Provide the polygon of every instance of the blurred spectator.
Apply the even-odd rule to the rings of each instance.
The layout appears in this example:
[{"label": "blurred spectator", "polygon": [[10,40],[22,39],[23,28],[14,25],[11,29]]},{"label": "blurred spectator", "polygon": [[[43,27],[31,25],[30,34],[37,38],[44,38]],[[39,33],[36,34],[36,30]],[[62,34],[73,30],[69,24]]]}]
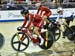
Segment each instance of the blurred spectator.
[{"label": "blurred spectator", "polygon": [[0,0],[0,4],[1,4],[1,0]]},{"label": "blurred spectator", "polygon": [[[58,7],[59,6],[61,6],[65,8],[75,8],[75,2],[74,4],[75,0],[0,0],[0,5],[1,3],[0,8],[1,9],[2,8],[3,9],[7,9],[11,10],[14,9],[18,9],[18,10],[22,8],[23,6],[28,7],[31,9],[36,9],[35,4],[35,3],[39,2],[43,2],[43,6],[44,5],[50,8],[54,9]],[[7,2],[9,1],[15,1],[13,2]]]},{"label": "blurred spectator", "polygon": [[58,0],[53,0],[54,7],[57,8],[59,5],[60,4]]},{"label": "blurred spectator", "polygon": [[16,9],[16,7],[14,3],[12,2],[8,2],[7,5],[7,9],[12,10]]},{"label": "blurred spectator", "polygon": [[17,2],[15,3],[19,3],[18,4],[22,2],[24,0],[14,0]]},{"label": "blurred spectator", "polygon": [[1,1],[1,4],[7,4],[8,1]]},{"label": "blurred spectator", "polygon": [[64,5],[65,4],[68,4],[69,2],[69,0],[63,0]]},{"label": "blurred spectator", "polygon": [[29,0],[15,0],[17,4],[21,4],[26,2],[27,1]]},{"label": "blurred spectator", "polygon": [[70,7],[75,7],[75,0],[69,0],[70,4],[71,2]]},{"label": "blurred spectator", "polygon": [[75,2],[75,0],[69,0],[69,2]]},{"label": "blurred spectator", "polygon": [[11,1],[7,1],[9,2],[4,3],[2,7],[3,10],[15,10],[16,9],[16,5]]},{"label": "blurred spectator", "polygon": [[39,0],[30,0],[34,3],[40,2],[39,1]]},{"label": "blurred spectator", "polygon": [[63,5],[61,5],[65,8],[69,6],[69,0],[63,0]]},{"label": "blurred spectator", "polygon": [[0,11],[1,9],[1,0],[0,1]]}]

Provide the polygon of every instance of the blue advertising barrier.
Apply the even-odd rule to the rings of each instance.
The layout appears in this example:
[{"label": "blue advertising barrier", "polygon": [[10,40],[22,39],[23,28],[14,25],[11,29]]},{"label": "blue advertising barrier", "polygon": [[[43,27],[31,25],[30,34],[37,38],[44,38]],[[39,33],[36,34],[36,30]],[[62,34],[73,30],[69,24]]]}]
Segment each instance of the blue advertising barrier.
[{"label": "blue advertising barrier", "polygon": [[[20,10],[8,10],[4,11],[0,11],[0,22],[10,22],[23,21],[24,19],[20,13]],[[52,13],[52,14],[49,18],[49,19],[54,20],[57,18],[57,9],[51,9]],[[74,17],[75,17],[75,8],[66,8],[68,9],[64,9],[64,10],[72,12]],[[30,13],[35,14],[36,14],[37,10],[29,10]]]}]

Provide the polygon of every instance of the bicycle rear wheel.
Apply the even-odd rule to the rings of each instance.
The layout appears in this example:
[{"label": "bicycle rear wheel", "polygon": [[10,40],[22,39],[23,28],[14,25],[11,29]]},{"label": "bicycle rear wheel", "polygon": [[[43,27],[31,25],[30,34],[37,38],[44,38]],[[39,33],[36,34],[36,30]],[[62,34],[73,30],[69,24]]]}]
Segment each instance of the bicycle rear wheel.
[{"label": "bicycle rear wheel", "polygon": [[61,32],[59,28],[55,29],[54,28],[54,32],[53,30],[52,32],[54,36],[54,40],[56,41],[59,40],[60,36],[61,36]]},{"label": "bicycle rear wheel", "polygon": [[[43,45],[39,45],[40,48],[44,49],[48,49],[52,46],[54,42],[54,38],[53,34],[49,31],[47,31],[42,33],[41,34],[41,35],[44,40],[44,41]],[[40,40],[39,41],[40,43]]]},{"label": "bicycle rear wheel", "polygon": [[[24,51],[26,48],[27,50],[27,48],[29,45],[29,38],[22,32],[18,32],[14,34],[11,40],[11,45],[14,50],[19,51]],[[21,38],[23,35],[23,40],[21,40]]]},{"label": "bicycle rear wheel", "polygon": [[57,26],[61,27],[60,26],[60,25],[53,23],[49,26],[48,30],[52,32],[54,36],[55,41],[57,41],[60,37],[61,36],[61,32],[59,28]]},{"label": "bicycle rear wheel", "polygon": [[75,26],[71,26],[70,28],[66,28],[65,33],[64,31],[64,35],[69,39],[67,40],[74,41],[75,41]]}]

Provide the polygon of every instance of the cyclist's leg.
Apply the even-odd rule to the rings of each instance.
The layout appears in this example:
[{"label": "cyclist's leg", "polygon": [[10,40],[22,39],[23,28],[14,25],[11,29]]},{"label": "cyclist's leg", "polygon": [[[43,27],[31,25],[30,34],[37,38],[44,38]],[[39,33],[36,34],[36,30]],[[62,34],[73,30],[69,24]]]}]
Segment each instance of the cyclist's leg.
[{"label": "cyclist's leg", "polygon": [[62,19],[63,25],[63,31],[65,31],[66,27],[65,25],[67,25],[66,19]]},{"label": "cyclist's leg", "polygon": [[67,25],[71,22],[67,21],[67,19],[64,19],[62,20],[64,24],[63,25],[63,38],[65,38],[64,35],[65,37],[66,28],[68,27],[65,27],[70,25]]},{"label": "cyclist's leg", "polygon": [[37,34],[37,35],[40,39],[41,40],[40,45],[42,45],[44,41],[44,40],[40,34],[38,30],[40,29],[38,27],[34,27],[34,33]]},{"label": "cyclist's leg", "polygon": [[39,21],[36,23],[35,21],[34,26],[35,24],[34,29],[34,33],[37,34],[37,35],[40,39],[40,45],[42,45],[44,41],[44,40],[40,34],[39,29],[40,31],[43,26],[44,22],[43,20]]}]

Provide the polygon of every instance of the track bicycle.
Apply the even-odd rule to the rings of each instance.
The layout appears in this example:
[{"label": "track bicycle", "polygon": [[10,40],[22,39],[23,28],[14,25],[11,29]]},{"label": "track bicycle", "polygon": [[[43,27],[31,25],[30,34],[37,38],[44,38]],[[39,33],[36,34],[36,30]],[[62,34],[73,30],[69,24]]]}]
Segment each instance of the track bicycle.
[{"label": "track bicycle", "polygon": [[[68,27],[70,26],[66,24],[65,25],[63,21],[63,25],[65,26],[65,31],[62,31],[62,29],[58,28],[62,26],[61,25],[59,22],[55,23],[56,22],[52,21],[52,25],[55,27],[49,29],[52,31],[55,32],[55,34],[53,34],[54,36],[58,35],[57,39],[56,37],[54,37],[56,41],[60,38],[61,34],[61,31],[63,34],[64,39],[66,36],[67,38],[67,39],[71,41],[75,41],[75,36],[74,38],[75,34],[75,25]],[[59,32],[57,34],[56,31],[58,30]],[[59,27],[57,27],[58,25]],[[51,26],[50,25],[50,27],[51,27]],[[53,30],[54,30],[55,31],[53,31]]]},{"label": "track bicycle", "polygon": [[[40,43],[41,40],[40,40],[38,36],[37,39],[34,39],[34,38],[33,34],[34,36],[33,30],[30,30],[25,27],[21,27],[23,28],[19,27],[17,28],[18,32],[14,34],[11,40],[11,45],[14,50],[19,51],[23,51],[27,49],[29,45],[30,39],[32,43],[33,42],[33,44],[36,44],[34,42],[37,41]],[[52,33],[49,31],[48,30],[41,32],[40,30],[40,33],[41,35],[44,40],[44,41],[43,45],[39,45],[37,44],[40,48],[45,49],[49,49],[52,45],[54,41],[54,37]]]},{"label": "track bicycle", "polygon": [[73,41],[75,42],[75,25],[74,25],[70,27],[67,25],[66,24],[66,28],[63,34],[64,38],[67,37],[68,40]]}]

